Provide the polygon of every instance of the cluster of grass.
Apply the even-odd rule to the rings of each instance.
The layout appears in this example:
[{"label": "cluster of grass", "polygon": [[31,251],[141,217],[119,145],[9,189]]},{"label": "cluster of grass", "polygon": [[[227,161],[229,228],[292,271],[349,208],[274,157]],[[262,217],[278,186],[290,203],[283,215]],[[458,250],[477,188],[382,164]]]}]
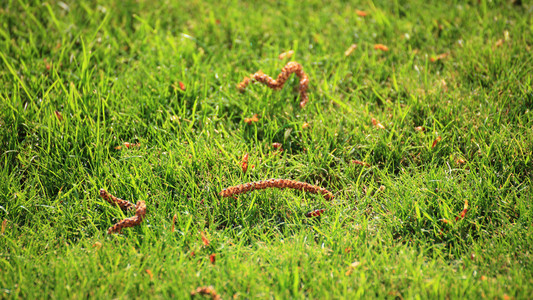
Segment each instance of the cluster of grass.
[{"label": "cluster of grass", "polygon": [[[533,113],[532,4],[497,1],[305,1],[67,1],[11,0],[0,3],[0,222],[5,220],[0,237],[0,298],[185,297],[198,286],[212,285],[223,298],[352,298],[356,297],[425,298],[529,298],[533,292]],[[300,110],[295,78],[279,93],[257,84],[240,94],[234,86],[245,76],[260,69],[274,77],[285,64],[277,55],[290,49],[310,78],[310,104]],[[316,184],[335,192],[335,200],[288,190],[269,190],[223,199],[217,193],[227,186],[270,178],[287,178]],[[128,201],[146,200],[148,210],[146,222],[119,235],[106,235],[106,229],[125,215],[98,197],[100,187]],[[305,211],[326,206],[327,210],[320,218],[304,218]],[[250,169],[244,175],[238,162],[248,152]],[[242,121],[257,112],[260,121],[248,125]],[[465,218],[457,218],[466,200],[470,206]],[[140,147],[115,149],[125,142],[140,143]],[[347,57],[343,52],[355,42],[357,49]],[[377,43],[387,45],[389,51],[374,50]],[[272,143],[282,143],[284,152],[273,149]],[[354,159],[369,164],[369,168],[353,163]],[[201,241],[201,231],[210,242],[207,246]],[[386,128],[372,126],[373,117]],[[356,9],[368,12],[367,17],[356,14]],[[449,56],[432,61],[443,52]]]}]

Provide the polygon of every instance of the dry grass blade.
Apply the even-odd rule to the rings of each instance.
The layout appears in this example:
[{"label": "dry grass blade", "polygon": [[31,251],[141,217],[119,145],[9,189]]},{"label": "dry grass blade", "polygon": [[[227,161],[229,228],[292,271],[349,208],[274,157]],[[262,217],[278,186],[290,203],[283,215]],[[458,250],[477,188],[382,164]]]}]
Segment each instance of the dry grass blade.
[{"label": "dry grass blade", "polygon": [[143,220],[145,216],[146,212],[146,205],[144,201],[139,201],[136,206],[136,212],[135,216],[122,220],[113,226],[109,228],[107,233],[109,234],[119,232],[124,228],[131,227],[133,227],[140,224]]},{"label": "dry grass blade", "polygon": [[240,194],[255,190],[260,190],[268,188],[289,188],[312,193],[319,194],[323,195],[327,200],[332,200],[334,196],[331,192],[323,188],[303,182],[296,181],[287,179],[269,179],[269,180],[253,182],[229,187],[221,191],[220,195],[224,197],[229,197]]},{"label": "dry grass blade", "polygon": [[249,77],[245,77],[242,82],[237,85],[237,88],[242,92],[251,81],[256,81],[262,83],[266,85],[270,88],[276,90],[280,90],[284,85],[288,78],[289,78],[290,74],[295,73],[300,79],[299,86],[299,90],[301,98],[300,107],[304,108],[308,101],[307,88],[308,90],[309,80],[308,76],[304,73],[303,68],[299,63],[293,61],[288,63],[287,63],[278,76],[275,80],[269,76],[260,71],[253,74]]}]

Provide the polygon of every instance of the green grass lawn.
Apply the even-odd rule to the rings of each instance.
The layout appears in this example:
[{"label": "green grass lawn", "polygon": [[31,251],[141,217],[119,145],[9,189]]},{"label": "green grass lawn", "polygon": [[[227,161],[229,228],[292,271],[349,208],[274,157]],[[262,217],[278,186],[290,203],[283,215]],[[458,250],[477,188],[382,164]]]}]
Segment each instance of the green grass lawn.
[{"label": "green grass lawn", "polygon": [[[57,1],[3,0],[0,5],[0,217],[0,298],[186,298],[199,286],[212,286],[223,299],[338,298],[450,298],[531,299],[533,292],[533,3],[502,1],[289,1]],[[289,60],[300,62],[310,79],[308,106],[299,108],[298,79],[292,76],[281,91],[274,91],[261,84],[252,84],[241,94],[235,86],[246,76],[259,70],[275,77]],[[283,178],[307,182],[331,190],[336,197],[328,202],[323,196],[286,189],[267,189],[224,199],[217,193],[229,186],[271,178]],[[146,201],[147,213],[143,224],[108,236],[106,228],[134,213],[123,212],[98,196],[100,187],[129,202]],[[320,217],[308,218],[304,214],[318,208],[328,208]],[[245,153],[249,154],[248,172],[243,173],[240,164]],[[277,55],[293,49],[294,56],[280,60]],[[256,114],[259,120],[249,125],[243,120]],[[373,48],[376,43],[388,46],[388,52]],[[358,46],[349,56],[344,53],[353,43]],[[125,148],[124,143],[139,143],[139,147]],[[281,143],[283,152],[273,147],[272,143]],[[467,215],[460,217],[467,200]]]}]

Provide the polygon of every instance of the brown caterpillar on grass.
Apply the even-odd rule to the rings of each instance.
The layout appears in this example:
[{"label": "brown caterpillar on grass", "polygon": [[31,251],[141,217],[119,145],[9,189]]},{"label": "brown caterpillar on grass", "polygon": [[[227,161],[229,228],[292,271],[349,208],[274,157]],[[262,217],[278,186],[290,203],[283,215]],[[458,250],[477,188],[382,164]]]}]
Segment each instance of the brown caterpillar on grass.
[{"label": "brown caterpillar on grass", "polygon": [[136,208],[136,212],[135,216],[128,218],[125,219],[120,221],[108,229],[107,233],[109,234],[119,232],[124,228],[131,227],[133,227],[140,224],[144,218],[146,213],[146,206],[145,202],[141,200],[137,202]]},{"label": "brown caterpillar on grass", "polygon": [[299,63],[292,61],[285,65],[281,72],[275,80],[261,71],[256,72],[249,77],[245,77],[241,83],[237,84],[237,88],[242,92],[251,81],[257,81],[266,85],[270,88],[276,90],[280,90],[283,86],[289,77],[291,73],[295,73],[300,79],[299,84],[299,90],[301,98],[300,107],[304,108],[307,103],[309,99],[307,93],[309,82],[308,76],[304,73],[303,68]]},{"label": "brown caterpillar on grass", "polygon": [[326,200],[332,200],[334,196],[331,192],[323,188],[303,182],[293,180],[285,179],[269,179],[269,180],[253,182],[229,187],[223,190],[218,194],[224,197],[229,197],[240,194],[255,190],[260,190],[268,188],[289,188],[312,193],[318,194],[322,194]]},{"label": "brown caterpillar on grass", "polygon": [[134,208],[135,206],[134,204],[130,202],[116,197],[110,194],[104,189],[100,189],[100,196],[109,203],[113,205],[119,206],[122,210],[129,210]]}]

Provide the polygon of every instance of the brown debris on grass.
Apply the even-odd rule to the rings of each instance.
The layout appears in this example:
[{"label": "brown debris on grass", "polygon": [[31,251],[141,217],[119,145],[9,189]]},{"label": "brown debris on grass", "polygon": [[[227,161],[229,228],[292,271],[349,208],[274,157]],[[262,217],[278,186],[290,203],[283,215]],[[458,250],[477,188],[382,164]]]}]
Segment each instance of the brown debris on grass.
[{"label": "brown debris on grass", "polygon": [[[144,201],[139,201],[136,206],[130,202],[116,197],[110,194],[104,189],[100,189],[100,196],[110,204],[115,205],[119,207],[125,211],[135,208],[136,212],[135,216],[122,220],[117,223],[108,229],[108,234],[120,232],[122,228],[132,227],[140,224],[144,218],[146,213],[146,205]],[[174,230],[174,223],[172,228]]]},{"label": "brown debris on grass", "polygon": [[240,91],[244,91],[247,85],[252,81],[256,81],[262,83],[266,85],[270,88],[276,90],[280,90],[284,85],[288,78],[289,78],[290,74],[295,73],[300,79],[299,86],[299,90],[301,98],[300,107],[304,108],[307,103],[309,99],[307,93],[309,82],[308,76],[304,73],[303,68],[299,63],[292,61],[287,63],[278,76],[277,79],[274,79],[265,74],[261,71],[256,72],[249,77],[245,77],[237,86]]},{"label": "brown debris on grass", "polygon": [[195,290],[190,293],[191,294],[191,298],[193,298],[197,295],[199,295],[210,296],[212,300],[220,300],[222,299],[216,292],[213,286],[205,286],[203,287],[199,287]]},{"label": "brown debris on grass", "polygon": [[259,121],[258,114],[254,114],[251,118],[245,118],[244,121],[246,124],[250,124],[256,122],[258,122]]},{"label": "brown debris on grass", "polygon": [[140,143],[133,143],[125,142],[124,145],[125,147],[129,149],[129,148],[140,147]]},{"label": "brown debris on grass", "polygon": [[[134,143],[124,142],[124,146],[129,149],[130,148],[139,147],[141,146],[140,143]],[[117,146],[116,145],[115,150],[119,150],[122,149],[122,146]]]},{"label": "brown debris on grass", "polygon": [[321,208],[323,209],[319,209],[313,210],[305,214],[305,216],[309,218],[313,217],[317,217],[322,215],[326,210],[325,208]]},{"label": "brown debris on grass", "polygon": [[248,183],[235,186],[232,186],[222,190],[219,194],[224,197],[229,197],[240,194],[255,190],[260,190],[268,188],[289,188],[298,190],[317,194],[321,194],[328,200],[332,200],[334,196],[331,192],[323,188],[303,182],[296,181],[287,179],[269,179],[269,180],[253,182]]},{"label": "brown debris on grass", "polygon": [[246,174],[248,167],[248,157],[249,157],[248,153],[245,153],[243,157],[242,156],[241,164],[241,168],[244,174],[245,172]]},{"label": "brown debris on grass", "polygon": [[292,57],[294,53],[293,49],[288,51],[284,52],[279,55],[278,58],[279,60],[283,60],[283,59],[287,58],[287,59]]},{"label": "brown debris on grass", "polygon": [[174,214],[173,218],[172,219],[172,223],[171,232],[175,232],[175,223],[177,218],[177,214]]},{"label": "brown debris on grass", "polygon": [[7,223],[7,219],[4,219],[2,223],[1,228],[0,235],[4,235],[4,234],[6,227]]},{"label": "brown debris on grass", "polygon": [[462,219],[465,217],[469,207],[468,202],[468,200],[465,200],[464,207],[464,208],[460,215],[456,217],[455,221],[459,221],[457,220]]},{"label": "brown debris on grass", "polygon": [[113,205],[119,206],[122,210],[129,210],[134,208],[135,206],[134,204],[130,202],[116,197],[110,194],[104,189],[100,189],[100,196],[109,203]]},{"label": "brown debris on grass", "polygon": [[149,275],[150,281],[153,281],[153,276],[154,278],[153,274],[150,269],[146,269],[145,272]]},{"label": "brown debris on grass", "polygon": [[448,53],[443,53],[441,54],[430,58],[431,63],[432,62],[435,62],[439,60],[441,60],[445,58],[450,54]]},{"label": "brown debris on grass", "polygon": [[466,160],[465,160],[461,158],[457,158],[455,161],[456,164],[461,165],[466,163]]},{"label": "brown debris on grass", "polygon": [[385,129],[385,127],[378,121],[374,118],[371,119],[373,125],[379,129]]},{"label": "brown debris on grass", "polygon": [[54,113],[56,117],[60,122],[61,120],[62,122],[63,118],[62,114],[58,111],[54,111]]},{"label": "brown debris on grass", "polygon": [[201,237],[203,245],[206,247],[208,247],[210,243],[206,236],[204,232],[202,230],[201,235]]},{"label": "brown debris on grass", "polygon": [[368,14],[366,11],[358,10],[356,10],[356,14],[361,17],[366,17]]},{"label": "brown debris on grass", "polygon": [[375,50],[388,51],[389,51],[389,49],[386,45],[380,44],[375,44],[374,47]]},{"label": "brown debris on grass", "polygon": [[351,162],[354,164],[360,165],[366,167],[370,167],[371,165],[365,162],[364,162],[357,160],[352,160]]},{"label": "brown debris on grass", "polygon": [[[456,222],[460,220],[461,219],[465,218],[468,210],[469,210],[469,207],[468,200],[465,200],[464,206],[462,211],[461,211],[460,215],[456,216],[455,220]],[[450,220],[444,219],[439,220],[446,224],[450,224],[452,222],[448,221]]]},{"label": "brown debris on grass", "polygon": [[356,44],[352,44],[344,53],[345,56],[348,56],[352,54],[354,50],[355,51],[357,47],[357,45]]},{"label": "brown debris on grass", "polygon": [[128,218],[125,219],[120,221],[108,229],[107,233],[109,234],[114,233],[120,232],[123,228],[133,227],[140,224],[143,220],[145,216],[146,212],[146,205],[144,201],[139,201],[136,206],[136,212],[135,216]]},{"label": "brown debris on grass", "polygon": [[432,145],[431,149],[432,147],[432,149],[435,148],[435,147],[438,143],[439,142],[443,139],[441,138],[443,137],[439,136],[433,141]]}]

